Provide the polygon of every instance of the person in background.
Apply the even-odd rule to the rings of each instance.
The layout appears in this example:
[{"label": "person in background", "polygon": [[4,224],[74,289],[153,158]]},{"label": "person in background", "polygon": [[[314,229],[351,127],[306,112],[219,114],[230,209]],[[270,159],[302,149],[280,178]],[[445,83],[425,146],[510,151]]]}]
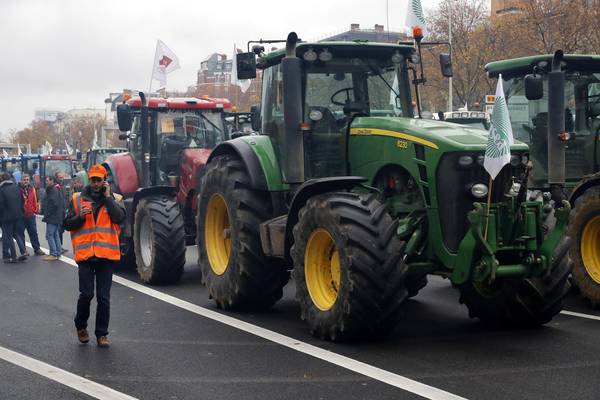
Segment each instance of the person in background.
[{"label": "person in background", "polygon": [[49,252],[50,254],[43,258],[44,260],[49,261],[59,260],[61,253],[61,247],[59,235],[60,229],[65,214],[64,199],[57,183],[55,183],[53,178],[46,176],[46,190],[44,210],[44,216],[43,220],[46,224],[46,238],[48,242]]},{"label": "person in background", "polygon": [[24,211],[23,224],[19,227],[21,230],[21,236],[25,238],[24,230],[27,230],[35,255],[45,255],[45,253],[41,250],[38,235],[35,215],[39,212],[39,204],[36,189],[30,184],[30,175],[26,173],[22,173],[21,182],[19,185],[24,203]]},{"label": "person in background", "polygon": [[[54,175],[54,181],[58,186],[59,191],[63,198],[63,204],[65,208],[69,201],[67,193],[64,186],[64,172],[61,170],[57,170]],[[59,230],[59,235],[61,247],[60,248],[60,254],[64,254],[68,252],[64,247],[62,247],[63,244],[64,228],[61,223]],[[65,211],[66,213],[66,208]]]},{"label": "person in background", "polygon": [[94,296],[94,281],[96,286],[97,306],[95,329],[98,347],[108,347],[110,343],[107,337],[110,312],[110,292],[114,265],[120,261],[120,248],[119,243],[120,225],[125,219],[125,210],[122,203],[122,196],[111,193],[110,186],[106,181],[107,170],[98,163],[90,167],[88,174],[90,182],[80,193],[74,193],[70,202],[67,216],[63,224],[66,230],[70,231],[75,260],[78,264],[79,284],[79,295],[76,314],[74,321],[78,338],[81,343],[89,343],[89,336],[87,330],[87,322],[90,312],[90,303]]},{"label": "person in background", "polygon": [[[0,176],[0,203],[2,231],[3,258],[5,263],[14,263],[26,260],[24,240],[20,236],[17,227],[18,221],[23,219],[23,199],[19,189],[12,179],[11,175],[4,171]],[[17,257],[14,240],[16,240],[22,256]]]}]

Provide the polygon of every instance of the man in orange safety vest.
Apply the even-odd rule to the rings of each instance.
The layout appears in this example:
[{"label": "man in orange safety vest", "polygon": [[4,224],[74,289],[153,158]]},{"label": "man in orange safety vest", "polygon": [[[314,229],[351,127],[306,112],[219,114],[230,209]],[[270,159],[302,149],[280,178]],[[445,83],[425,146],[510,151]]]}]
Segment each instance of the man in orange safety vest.
[{"label": "man in orange safety vest", "polygon": [[97,306],[95,333],[99,347],[109,347],[109,342],[107,337],[110,312],[110,291],[114,266],[120,259],[120,248],[119,243],[120,225],[125,219],[125,210],[122,203],[122,195],[111,193],[110,186],[106,180],[107,170],[102,166],[98,164],[91,166],[88,172],[89,184],[80,192],[74,193],[70,201],[68,213],[63,224],[65,229],[71,232],[71,238],[75,260],[78,264],[79,284],[79,297],[77,303],[77,312],[74,320],[79,341],[86,344],[89,340],[87,329],[87,322],[90,312],[90,304],[94,294],[94,280],[96,284]]}]

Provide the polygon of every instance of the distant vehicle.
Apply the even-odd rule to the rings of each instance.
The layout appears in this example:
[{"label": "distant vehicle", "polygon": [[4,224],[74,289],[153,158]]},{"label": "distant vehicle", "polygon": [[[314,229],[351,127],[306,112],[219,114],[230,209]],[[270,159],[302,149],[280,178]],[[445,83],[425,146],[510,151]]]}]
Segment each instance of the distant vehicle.
[{"label": "distant vehicle", "polygon": [[444,113],[444,120],[447,122],[458,123],[456,124],[466,125],[482,129],[489,130],[490,124],[489,114],[485,112],[481,111],[476,111],[458,110]]},{"label": "distant vehicle", "polygon": [[77,173],[77,177],[81,180],[82,185],[84,186],[88,184],[88,179],[87,172],[91,166],[97,164],[101,164],[112,154],[116,154],[126,152],[127,148],[116,147],[112,148],[105,147],[99,148],[90,149],[85,153],[85,157],[82,163],[82,170]]}]

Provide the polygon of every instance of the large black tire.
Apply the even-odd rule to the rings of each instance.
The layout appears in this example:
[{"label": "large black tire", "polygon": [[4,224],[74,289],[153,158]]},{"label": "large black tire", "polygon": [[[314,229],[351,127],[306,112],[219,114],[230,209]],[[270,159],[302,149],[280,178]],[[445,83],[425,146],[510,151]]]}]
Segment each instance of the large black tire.
[{"label": "large black tire", "polygon": [[136,207],[134,226],[134,243],[136,264],[138,273],[142,281],[155,285],[172,284],[178,282],[181,277],[185,263],[185,237],[184,224],[178,204],[172,199],[165,196],[159,197],[148,197],[141,200]]},{"label": "large black tire", "polygon": [[578,287],[582,296],[590,301],[594,307],[600,306],[600,188],[593,188],[587,190],[582,196],[578,198],[571,212],[568,234],[573,240],[573,244],[569,252],[569,256],[573,262],[573,270],[572,275],[574,284]]},{"label": "large black tire", "polygon": [[572,265],[568,257],[568,251],[572,241],[565,236],[557,246],[554,252],[552,267],[549,273],[540,277],[520,279],[497,279],[493,285],[469,283],[458,285],[460,293],[460,303],[464,303],[468,307],[470,318],[478,318],[487,326],[494,328],[528,328],[537,326],[547,323],[558,313],[562,310],[562,301],[569,289],[568,277],[571,271]]},{"label": "large black tire", "polygon": [[407,267],[402,258],[404,245],[396,236],[397,224],[387,212],[385,207],[371,195],[351,193],[330,193],[316,196],[308,201],[299,214],[299,220],[293,230],[294,242],[291,252],[294,263],[294,278],[296,285],[296,295],[300,305],[302,319],[308,323],[311,334],[326,340],[340,341],[382,337],[392,332],[399,320],[403,303],[408,295],[404,280],[406,275]]},{"label": "large black tire", "polygon": [[206,167],[206,172],[202,179],[198,205],[197,232],[198,260],[202,273],[203,281],[218,307],[225,309],[267,309],[277,302],[283,295],[283,289],[289,278],[289,272],[278,263],[264,255],[261,247],[259,225],[273,216],[269,193],[251,188],[249,175],[243,163],[233,156],[226,155],[216,157]]}]

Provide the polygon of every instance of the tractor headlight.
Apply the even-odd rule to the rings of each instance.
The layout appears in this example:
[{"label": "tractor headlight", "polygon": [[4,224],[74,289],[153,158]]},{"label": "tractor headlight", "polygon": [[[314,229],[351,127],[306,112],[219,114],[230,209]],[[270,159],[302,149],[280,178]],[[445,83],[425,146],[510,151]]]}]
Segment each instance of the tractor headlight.
[{"label": "tractor headlight", "polygon": [[527,154],[526,154],[522,156],[521,160],[522,164],[526,165],[528,163],[529,159]]},{"label": "tractor headlight", "polygon": [[485,197],[488,193],[488,189],[487,185],[479,183],[480,184],[474,184],[471,188],[471,194],[476,198],[480,199]]},{"label": "tractor headlight", "polygon": [[515,167],[519,165],[521,162],[521,156],[516,154],[512,155],[511,154],[510,161],[511,166]]},{"label": "tractor headlight", "polygon": [[332,60],[333,56],[331,52],[326,48],[320,52],[318,57],[320,61],[327,62]]},{"label": "tractor headlight", "polygon": [[311,62],[315,61],[317,58],[317,53],[310,47],[303,55],[303,59],[306,61]]},{"label": "tractor headlight", "polygon": [[458,164],[462,167],[468,167],[472,165],[474,161],[472,156],[467,155],[463,155],[465,156],[461,156],[458,160]]},{"label": "tractor headlight", "polygon": [[486,156],[480,155],[477,158],[477,163],[481,166],[483,166],[484,165],[485,157]]}]

